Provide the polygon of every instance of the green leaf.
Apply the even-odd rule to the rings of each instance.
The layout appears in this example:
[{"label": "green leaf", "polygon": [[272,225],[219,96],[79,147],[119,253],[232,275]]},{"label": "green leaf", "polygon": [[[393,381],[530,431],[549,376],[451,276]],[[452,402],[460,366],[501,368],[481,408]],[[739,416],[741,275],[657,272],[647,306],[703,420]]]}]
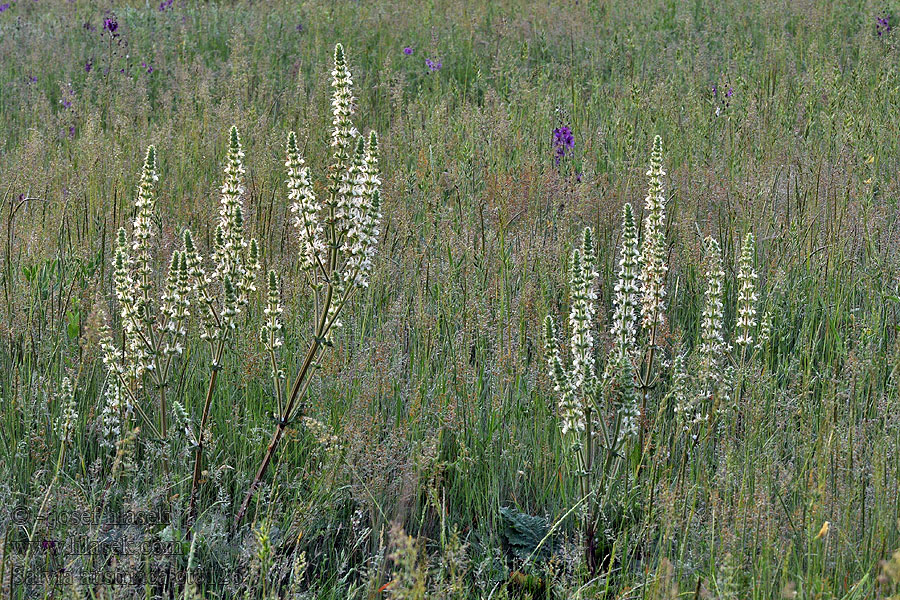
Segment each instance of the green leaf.
[{"label": "green leaf", "polygon": [[534,559],[548,559],[552,554],[552,543],[550,539],[545,540],[550,526],[546,519],[526,514],[511,508],[501,508],[500,512],[504,524],[503,537],[510,552],[517,558],[527,560],[530,556]]},{"label": "green leaf", "polygon": [[67,314],[67,333],[69,338],[73,340],[79,337],[80,333],[80,311],[70,310]]}]

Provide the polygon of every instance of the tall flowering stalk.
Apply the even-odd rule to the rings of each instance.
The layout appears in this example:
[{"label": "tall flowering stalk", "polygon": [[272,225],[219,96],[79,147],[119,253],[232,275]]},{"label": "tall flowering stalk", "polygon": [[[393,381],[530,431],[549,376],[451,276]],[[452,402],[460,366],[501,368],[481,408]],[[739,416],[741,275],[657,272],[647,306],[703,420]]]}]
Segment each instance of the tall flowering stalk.
[{"label": "tall flowering stalk", "polygon": [[614,312],[610,332],[613,339],[613,353],[607,364],[607,379],[618,377],[618,388],[623,391],[622,398],[624,402],[621,409],[623,413],[621,436],[630,436],[637,432],[639,412],[634,391],[634,375],[632,362],[637,356],[636,341],[636,326],[639,289],[637,279],[640,259],[636,226],[634,220],[632,206],[627,202],[623,208],[622,246],[618,281],[614,288]]},{"label": "tall flowering stalk", "polygon": [[623,208],[622,246],[619,267],[618,281],[614,288],[615,295],[614,302],[614,314],[610,333],[613,337],[615,353],[619,355],[626,355],[634,352],[634,348],[636,341],[636,327],[638,296],[639,292],[637,277],[639,266],[638,238],[631,203],[626,203]]},{"label": "tall flowering stalk", "polygon": [[570,289],[572,305],[569,315],[569,323],[571,331],[572,373],[571,378],[573,387],[590,390],[596,386],[596,377],[593,353],[594,340],[591,328],[596,312],[596,282],[598,275],[591,228],[584,229],[581,249],[574,249],[571,256],[570,279]]},{"label": "tall flowering stalk", "polygon": [[771,327],[771,315],[767,312],[757,330],[757,273],[754,266],[754,239],[751,232],[744,237],[738,264],[737,282],[738,286],[737,317],[734,333],[735,344],[740,348],[740,356],[728,357],[733,348],[727,343],[724,321],[724,286],[725,276],[721,247],[713,237],[705,238],[703,262],[705,266],[706,289],[704,295],[704,307],[700,316],[700,339],[696,354],[693,358],[694,374],[689,376],[682,357],[676,357],[671,395],[675,403],[675,415],[686,431],[695,425],[707,422],[713,423],[720,404],[738,385],[739,397],[743,380],[735,381],[735,364],[743,367],[749,353],[759,351],[769,338]]},{"label": "tall flowering stalk", "polygon": [[699,351],[700,360],[698,374],[703,398],[713,402],[713,411],[723,382],[723,371],[725,355],[729,348],[724,338],[724,272],[720,245],[713,237],[707,237],[705,242],[706,248],[706,267],[707,287],[705,293],[705,305],[701,317],[701,337]]},{"label": "tall flowering stalk", "polygon": [[658,344],[659,329],[665,322],[666,277],[668,270],[665,235],[666,203],[662,180],[665,173],[662,167],[662,143],[661,138],[658,134],[654,139],[650,160],[650,167],[646,174],[649,178],[647,195],[645,199],[645,215],[643,225],[643,235],[640,260],[641,266],[640,278],[641,290],[641,329],[646,335],[646,347],[638,375],[642,396],[642,406],[641,413],[645,415],[649,392],[654,383],[652,378],[654,361]]},{"label": "tall flowering stalk", "polygon": [[[155,235],[156,207],[155,184],[158,180],[155,148],[151,145],[147,150],[135,199],[135,216],[132,223],[131,242],[124,227],[118,231],[113,261],[115,294],[119,312],[121,330],[116,337],[122,340],[122,347],[117,347],[109,330],[103,332],[101,343],[103,361],[110,375],[105,394],[105,405],[101,414],[104,431],[104,445],[114,446],[113,438],[121,433],[123,423],[133,411],[138,413],[156,437],[165,441],[168,433],[167,418],[168,411],[166,391],[177,359],[183,353],[187,319],[190,314],[190,288],[187,275],[187,264],[183,252],[173,252],[158,301],[153,241]],[[148,416],[141,393],[148,388],[158,390],[158,425]]]},{"label": "tall flowering stalk", "polygon": [[756,292],[756,283],[758,276],[754,268],[754,240],[752,232],[747,232],[742,247],[739,263],[739,267],[737,276],[739,288],[738,305],[738,316],[736,324],[738,335],[735,339],[735,342],[741,350],[742,359],[752,346],[753,342],[752,330],[757,326],[756,315],[756,303],[758,299]]},{"label": "tall flowering stalk", "polygon": [[208,439],[207,425],[218,374],[221,369],[225,352],[236,328],[238,314],[249,304],[250,294],[256,290],[255,279],[260,266],[258,245],[255,239],[248,239],[244,231],[243,203],[245,167],[243,161],[244,155],[237,127],[231,127],[217,222],[214,234],[214,246],[212,254],[212,269],[208,274],[203,265],[203,260],[195,244],[190,230],[185,230],[183,237],[184,249],[181,260],[184,265],[185,281],[199,315],[201,339],[208,343],[211,359],[209,380],[198,432],[187,430],[194,444],[195,456],[190,497],[189,520],[193,519],[196,509],[196,501],[202,469],[202,458],[204,447]]},{"label": "tall flowering stalk", "polygon": [[645,199],[645,213],[641,262],[642,267],[640,276],[642,297],[641,312],[641,327],[649,331],[652,340],[658,325],[665,323],[665,279],[668,269],[666,262],[665,233],[665,198],[661,180],[665,173],[662,168],[662,139],[657,135],[654,140],[650,161],[650,169],[646,172],[649,179],[647,195]]},{"label": "tall flowering stalk", "polygon": [[[572,304],[569,314],[570,343],[572,357],[571,366],[566,367],[559,349],[556,322],[549,314],[544,321],[545,350],[551,379],[558,394],[560,426],[564,438],[570,443],[578,464],[577,475],[586,509],[583,518],[585,555],[588,566],[594,572],[597,567],[595,536],[597,499],[607,481],[606,477],[624,442],[623,427],[629,427],[634,385],[631,359],[627,350],[610,358],[619,364],[608,372],[614,375],[614,380],[604,376],[602,384],[596,373],[592,326],[596,311],[597,262],[592,230],[587,227],[583,233],[581,247],[573,249],[569,264],[569,285]],[[604,389],[613,391],[609,394],[614,413],[609,424],[601,402]],[[619,313],[622,333],[627,336],[627,311],[624,307]],[[603,463],[595,463],[595,456],[602,451]],[[629,266],[633,258],[629,253],[625,261]],[[628,302],[622,301],[619,306],[626,307]],[[626,274],[631,267],[625,266]]]},{"label": "tall flowering stalk", "polygon": [[361,135],[352,122],[354,105],[351,77],[343,47],[338,43],[335,47],[332,75],[332,157],[326,177],[326,195],[321,204],[316,196],[309,171],[300,155],[295,133],[288,134],[286,153],[287,187],[299,248],[299,263],[310,289],[314,308],[311,341],[290,388],[286,388],[278,351],[283,328],[279,278],[274,271],[268,274],[266,321],[261,333],[261,341],[269,356],[277,402],[276,425],[265,454],[235,519],[235,524],[240,522],[247,510],[257,487],[262,480],[287,427],[303,414],[303,399],[312,379],[313,367],[317,365],[326,347],[330,346],[335,332],[341,327],[340,314],[356,292],[368,286],[376,250],[381,216],[380,177],[378,162],[378,139],[374,130],[366,137]]},{"label": "tall flowering stalk", "polygon": [[[648,193],[645,199],[645,207],[646,215],[645,219],[644,246],[643,253],[645,259],[649,254],[649,249],[655,241],[655,233],[665,233],[665,206],[666,202],[661,178],[666,174],[662,167],[662,143],[661,136],[655,135],[650,158],[650,166],[646,174],[648,178]],[[643,279],[645,284],[653,278],[646,275]],[[644,263],[645,273],[648,266]]]}]

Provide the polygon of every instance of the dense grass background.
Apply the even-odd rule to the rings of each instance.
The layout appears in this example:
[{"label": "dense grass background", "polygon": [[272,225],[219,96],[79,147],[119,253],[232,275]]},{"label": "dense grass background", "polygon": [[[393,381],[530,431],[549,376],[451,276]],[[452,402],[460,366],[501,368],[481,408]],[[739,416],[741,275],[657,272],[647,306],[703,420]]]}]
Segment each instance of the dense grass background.
[{"label": "dense grass background", "polygon": [[[96,342],[101,309],[112,315],[110,262],[113,232],[129,222],[142,153],[151,142],[159,149],[161,232],[166,248],[189,225],[207,250],[230,125],[241,129],[248,164],[247,227],[261,242],[264,266],[284,273],[290,364],[302,360],[310,305],[298,273],[282,167],[286,134],[294,129],[320,182],[328,160],[331,51],[338,40],[348,49],[358,100],[358,124],[382,134],[385,214],[374,282],[345,316],[345,327],[310,389],[306,410],[324,429],[294,428],[248,521],[238,530],[229,525],[273,427],[267,365],[257,341],[259,309],[250,310],[227,361],[212,412],[213,435],[192,563],[208,573],[197,581],[205,597],[401,597],[418,575],[429,597],[672,597],[749,598],[887,598],[894,588],[881,563],[900,546],[900,408],[898,404],[900,88],[898,30],[876,35],[876,18],[894,7],[872,2],[717,1],[579,2],[238,2],[110,3],[18,0],[0,14],[0,283],[0,503],[37,512],[57,461],[58,389],[64,374],[75,380],[80,421],[49,502],[56,512],[156,510],[172,519],[137,533],[176,542],[190,484],[191,448],[183,436],[173,438],[171,488],[141,442],[116,459],[97,442],[104,376]],[[579,499],[567,471],[573,459],[560,436],[539,333],[543,315],[567,313],[565,258],[578,230],[590,224],[599,234],[601,274],[599,330],[608,329],[621,204],[642,205],[650,145],[655,134],[663,136],[670,221],[669,324],[665,356],[696,345],[702,300],[701,241],[706,234],[720,239],[726,260],[727,321],[734,322],[735,262],[744,232],[757,235],[762,307],[774,312],[773,341],[737,399],[740,426],[726,429],[679,471],[663,388],[654,394],[654,437],[632,519],[610,519],[610,567],[591,582],[581,566],[574,518],[562,518]],[[142,572],[165,568],[172,579],[155,590],[72,583],[61,594],[97,598],[180,594],[188,557],[68,557],[66,567]],[[504,545],[503,506],[561,523],[552,560],[523,566]],[[178,397],[196,419],[205,393],[205,346],[190,345]],[[9,579],[23,558],[13,544],[33,526],[6,512],[2,594],[30,597]],[[39,529],[39,539],[120,535],[122,528],[55,524]],[[565,123],[575,132],[575,153],[555,164],[551,130]],[[59,559],[37,551],[31,570]],[[106,16],[119,23],[115,39],[102,31]],[[711,92],[733,88],[727,107]],[[428,71],[426,57],[443,62],[439,72]],[[519,568],[541,581],[509,576]]]}]

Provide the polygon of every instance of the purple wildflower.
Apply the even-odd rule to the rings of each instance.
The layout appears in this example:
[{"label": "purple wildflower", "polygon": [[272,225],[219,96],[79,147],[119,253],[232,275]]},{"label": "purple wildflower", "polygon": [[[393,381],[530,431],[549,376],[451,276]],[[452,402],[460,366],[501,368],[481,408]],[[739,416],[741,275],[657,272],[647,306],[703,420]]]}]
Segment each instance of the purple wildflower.
[{"label": "purple wildflower", "polygon": [[876,32],[879,37],[891,31],[892,27],[890,23],[891,19],[892,18],[890,14],[885,12],[880,16],[876,18]]},{"label": "purple wildflower", "polygon": [[38,79],[37,76],[33,75],[30,75],[28,78],[28,82],[29,84],[34,83],[36,83]]},{"label": "purple wildflower", "polygon": [[73,125],[69,127],[69,137],[70,137],[74,139],[75,135],[75,131],[76,129],[74,125]]},{"label": "purple wildflower", "polygon": [[428,68],[433,72],[440,70],[442,67],[442,63],[439,61],[433,61],[429,58],[426,58],[425,61]]},{"label": "purple wildflower", "polygon": [[0,4],[0,13],[1,13],[11,8],[11,4],[7,2],[7,3]]},{"label": "purple wildflower", "polygon": [[409,55],[413,54],[413,48],[409,47],[411,46],[407,46],[403,48],[403,53],[408,56]]},{"label": "purple wildflower", "polygon": [[153,67],[147,64],[146,62],[142,61],[142,67],[147,70],[145,71],[150,75],[153,71]]},{"label": "purple wildflower", "polygon": [[86,63],[84,67],[86,73],[90,73],[93,67],[93,63],[92,59],[89,59]]},{"label": "purple wildflower", "polygon": [[553,130],[553,143],[555,150],[557,164],[565,157],[568,151],[574,148],[575,143],[574,136],[571,130],[568,126],[562,126]]},{"label": "purple wildflower", "polygon": [[295,29],[298,33],[302,33],[304,29],[302,24],[297,24],[295,28]]},{"label": "purple wildflower", "polygon": [[112,17],[108,17],[104,19],[104,29],[111,33],[115,33],[118,27],[117,21]]},{"label": "purple wildflower", "polygon": [[163,0],[159,5],[159,12],[163,12],[169,8],[172,7],[174,0]]},{"label": "purple wildflower", "polygon": [[734,92],[733,87],[728,84],[727,79],[726,82],[721,86],[724,92],[720,94],[720,89],[717,83],[712,86],[712,91],[713,97],[716,102],[715,113],[716,116],[720,116],[725,109],[729,108],[730,104],[730,100],[733,96]]}]

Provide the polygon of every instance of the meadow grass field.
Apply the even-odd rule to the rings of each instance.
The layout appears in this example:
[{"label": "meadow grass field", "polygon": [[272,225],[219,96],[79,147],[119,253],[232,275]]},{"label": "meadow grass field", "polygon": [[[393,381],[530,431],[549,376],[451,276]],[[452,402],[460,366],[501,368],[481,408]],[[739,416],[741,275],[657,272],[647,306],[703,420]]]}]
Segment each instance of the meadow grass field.
[{"label": "meadow grass field", "polygon": [[260,2],[15,0],[0,8],[0,598],[384,598],[900,599],[900,177],[900,4],[858,0],[823,2],[772,0]]}]

